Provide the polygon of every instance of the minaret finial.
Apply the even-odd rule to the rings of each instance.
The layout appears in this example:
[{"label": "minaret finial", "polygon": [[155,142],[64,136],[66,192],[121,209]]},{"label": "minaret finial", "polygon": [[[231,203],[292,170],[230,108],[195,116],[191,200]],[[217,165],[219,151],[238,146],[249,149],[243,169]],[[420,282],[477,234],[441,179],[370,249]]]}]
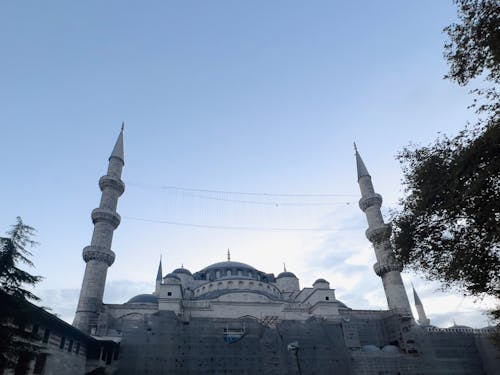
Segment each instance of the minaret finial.
[{"label": "minaret finial", "polygon": [[357,146],[355,142],[353,142],[354,146],[355,153],[358,153]]},{"label": "minaret finial", "polygon": [[124,121],[122,121],[121,130],[123,133],[124,129]]},{"label": "minaret finial", "polygon": [[230,258],[230,250],[228,247],[227,252],[227,261],[228,261],[232,260]]}]

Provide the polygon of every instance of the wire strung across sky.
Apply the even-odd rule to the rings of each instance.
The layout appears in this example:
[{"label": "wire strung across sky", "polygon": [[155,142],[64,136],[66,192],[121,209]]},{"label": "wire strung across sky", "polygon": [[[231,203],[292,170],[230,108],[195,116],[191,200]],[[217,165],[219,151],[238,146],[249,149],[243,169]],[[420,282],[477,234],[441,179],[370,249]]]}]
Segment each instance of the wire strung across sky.
[{"label": "wire strung across sky", "polygon": [[[332,232],[352,230],[348,228],[334,228],[329,218],[332,213],[333,205],[340,209],[342,206],[352,208],[357,207],[357,200],[349,200],[345,198],[351,197],[359,198],[359,194],[273,193],[267,193],[232,191],[216,190],[182,187],[171,185],[157,185],[125,181],[128,186],[151,190],[163,191],[168,194],[162,198],[162,194],[156,198],[156,207],[164,206],[159,212],[168,212],[171,217],[167,219],[159,219],[151,218],[151,213],[145,213],[134,216],[122,216],[129,220],[185,227],[239,231],[326,232]],[[337,201],[331,201],[333,197],[344,198]],[[318,223],[318,226],[310,226],[311,223]],[[232,203],[229,206],[218,203]],[[330,221],[329,225],[324,221]]]},{"label": "wire strung across sky", "polygon": [[337,194],[303,193],[271,193],[249,192],[214,190],[204,189],[181,187],[169,185],[157,185],[138,183],[127,181],[126,182],[127,185],[145,188],[154,189],[176,190],[181,191],[187,191],[205,193],[215,193],[226,194],[243,195],[256,196],[279,197],[359,197],[359,194]]},{"label": "wire strung across sky", "polygon": [[328,231],[351,230],[345,228],[343,229],[327,227],[283,227],[264,227],[242,226],[207,225],[203,224],[186,223],[166,220],[159,220],[143,218],[128,216],[122,216],[122,218],[130,220],[172,225],[201,228],[212,229],[234,230],[255,231]]},{"label": "wire strung across sky", "polygon": [[[320,206],[343,205],[349,205],[356,202],[344,200],[334,202],[330,201],[322,201],[321,199],[335,197],[357,197],[360,195],[352,194],[326,194],[310,193],[306,194],[298,193],[268,193],[246,192],[215,190],[192,188],[181,187],[169,185],[155,185],[131,182],[127,180],[126,184],[130,186],[148,189],[155,189],[179,192],[184,196],[208,200],[212,200],[225,202],[261,205],[278,207],[283,206]],[[295,200],[305,198],[316,199],[320,199],[320,201],[315,202],[307,201],[285,201],[294,198]],[[256,198],[260,197],[264,200],[248,199],[242,199],[241,196],[251,196]],[[271,198],[282,198],[279,201]],[[231,199],[231,195],[236,197]]]}]

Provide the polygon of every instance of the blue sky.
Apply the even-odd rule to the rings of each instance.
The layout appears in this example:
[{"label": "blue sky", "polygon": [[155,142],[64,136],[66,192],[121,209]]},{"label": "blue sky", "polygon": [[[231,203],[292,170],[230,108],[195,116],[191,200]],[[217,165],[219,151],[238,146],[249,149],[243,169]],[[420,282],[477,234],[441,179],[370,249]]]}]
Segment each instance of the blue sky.
[{"label": "blue sky", "polygon": [[[164,254],[167,271],[183,265],[193,271],[225,258],[226,249],[231,247],[234,260],[245,261],[267,272],[279,273],[283,262],[301,278],[302,287],[310,285],[316,278],[326,277],[337,291],[337,297],[355,308],[385,308],[381,282],[373,273],[374,254],[364,235],[366,224],[362,213],[357,207],[358,192],[352,143],[356,141],[374,180],[376,190],[384,196],[385,212],[401,197],[401,170],[394,156],[407,143],[429,144],[439,132],[454,134],[475,116],[466,107],[471,101],[466,89],[442,79],[447,69],[441,53],[445,36],[441,30],[456,18],[451,1],[426,1],[412,2],[268,1],[32,2],[3,2],[0,6],[0,126],[3,143],[0,152],[3,173],[0,229],[5,232],[18,215],[38,230],[37,240],[42,244],[33,250],[37,272],[46,278],[37,288],[44,304],[71,321],[84,269],[80,250],[90,242],[92,227],[89,212],[99,204],[98,178],[105,173],[107,160],[122,121],[126,121],[124,180],[128,186],[118,205],[123,222],[115,233],[113,248],[118,257],[108,273],[107,302],[122,302],[140,292],[151,291],[159,254]],[[405,272],[405,282],[414,281],[432,320],[445,326],[454,318],[460,323],[483,327],[487,321],[479,312],[487,303],[464,298],[456,291],[441,293],[437,285]],[[235,192],[345,194],[323,198],[250,196],[230,193],[202,194],[164,188],[174,186]],[[205,225],[272,228],[328,228],[332,230],[287,231],[210,229],[145,222],[137,218]]]}]

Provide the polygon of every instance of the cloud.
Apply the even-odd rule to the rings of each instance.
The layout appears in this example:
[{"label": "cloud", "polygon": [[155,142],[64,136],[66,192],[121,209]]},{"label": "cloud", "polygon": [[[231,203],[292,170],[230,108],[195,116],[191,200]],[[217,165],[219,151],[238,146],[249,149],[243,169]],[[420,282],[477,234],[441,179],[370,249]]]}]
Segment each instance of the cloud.
[{"label": "cloud", "polygon": [[[39,305],[48,308],[50,312],[67,322],[72,324],[77,307],[80,289],[39,289],[36,294],[42,299]],[[113,280],[106,284],[104,296],[104,302],[112,304],[116,303],[120,304],[125,302],[137,294],[150,293],[153,291],[153,286],[151,283],[130,281],[126,280]]]}]

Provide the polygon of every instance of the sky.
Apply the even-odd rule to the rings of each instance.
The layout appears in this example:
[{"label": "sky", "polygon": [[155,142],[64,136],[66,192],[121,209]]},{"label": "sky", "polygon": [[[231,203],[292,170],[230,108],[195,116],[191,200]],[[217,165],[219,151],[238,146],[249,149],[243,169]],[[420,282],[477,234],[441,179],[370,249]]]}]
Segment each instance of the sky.
[{"label": "sky", "polygon": [[[117,259],[108,272],[104,302],[121,304],[138,293],[152,293],[159,257],[163,257],[164,273],[182,266],[194,272],[224,259],[229,248],[232,260],[248,263],[263,271],[278,274],[285,267],[300,277],[301,287],[311,286],[316,278],[327,278],[339,300],[356,309],[387,309],[381,281],[373,272],[374,252],[364,234],[368,224],[357,204],[359,197],[353,147],[355,141],[372,176],[376,191],[384,197],[383,213],[386,220],[403,194],[401,166],[394,156],[407,144],[427,145],[441,133],[453,135],[474,119],[468,90],[442,78],[448,69],[442,55],[445,36],[441,30],[457,18],[452,1],[386,2],[357,1],[180,1],[1,2],[0,7],[0,102],[1,166],[0,233],[5,233],[18,217],[37,229],[32,272],[45,278],[35,289],[42,303],[70,323],[73,319],[85,266],[80,253],[90,242],[93,228],[89,212],[99,204],[98,178],[106,173],[107,161],[123,121],[125,125],[125,190],[117,208],[123,220],[114,235],[112,247]],[[492,302],[465,297],[457,290],[442,291],[439,285],[409,271],[402,274],[411,301],[411,281],[415,285],[432,323],[444,327],[457,323],[481,328],[489,323],[482,312]]]}]

